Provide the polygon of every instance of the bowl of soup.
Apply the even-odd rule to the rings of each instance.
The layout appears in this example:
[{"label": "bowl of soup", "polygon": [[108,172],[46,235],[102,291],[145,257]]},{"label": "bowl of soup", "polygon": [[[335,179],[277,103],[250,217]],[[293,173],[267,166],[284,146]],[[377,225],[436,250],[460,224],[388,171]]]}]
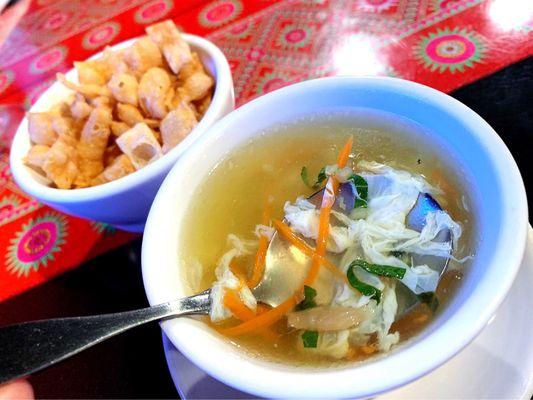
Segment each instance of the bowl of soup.
[{"label": "bowl of soup", "polygon": [[[254,396],[323,398],[372,396],[406,384],[435,369],[466,346],[484,328],[510,288],[524,254],[527,224],[527,202],[521,176],[509,151],[491,127],[469,108],[441,92],[412,82],[389,78],[334,77],[309,81],[283,88],[246,104],[217,123],[179,159],[158,192],[147,221],[142,250],[143,279],[148,299],[153,306],[211,288],[212,307],[208,317],[171,319],[160,324],[171,341],[188,358],[214,378]],[[412,211],[423,202],[428,207],[417,224]],[[273,263],[281,260],[281,278],[273,275]],[[414,306],[403,307],[406,297],[418,299]],[[277,241],[279,254],[271,250]]]}]

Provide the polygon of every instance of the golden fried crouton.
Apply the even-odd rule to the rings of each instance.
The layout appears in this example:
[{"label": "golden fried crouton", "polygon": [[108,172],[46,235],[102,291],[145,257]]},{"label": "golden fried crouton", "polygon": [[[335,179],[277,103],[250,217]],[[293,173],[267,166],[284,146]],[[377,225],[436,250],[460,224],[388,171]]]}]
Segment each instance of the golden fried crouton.
[{"label": "golden fried crouton", "polygon": [[38,144],[52,146],[56,139],[57,139],[57,135],[53,129],[52,125],[53,115],[49,113],[43,112],[38,113],[27,113],[28,123],[28,129],[30,138],[33,143]]},{"label": "golden fried crouton", "polygon": [[81,120],[85,119],[89,115],[93,108],[93,107],[88,104],[83,96],[77,93],[76,97],[70,106],[70,112],[72,116],[76,119]]},{"label": "golden fried crouton", "polygon": [[127,104],[118,103],[116,109],[117,115],[120,121],[124,122],[131,127],[140,122],[144,122],[144,118],[140,111],[135,107],[131,105]]},{"label": "golden fried crouton", "polygon": [[214,83],[213,78],[201,71],[199,71],[188,77],[184,83],[183,88],[189,100],[192,101],[198,100],[207,95]]},{"label": "golden fried crouton", "polygon": [[212,95],[213,94],[209,93],[208,94],[199,100],[194,103],[196,107],[197,112],[197,116],[196,114],[198,120],[201,119],[209,107],[211,103],[212,99]]},{"label": "golden fried crouton", "polygon": [[113,74],[118,73],[129,73],[130,70],[125,60],[125,49],[117,50],[113,50],[109,47],[106,47],[102,55],[97,61],[102,65],[106,75],[106,82],[110,79]]},{"label": "golden fried crouton", "polygon": [[79,174],[76,178],[75,184],[79,187],[84,187],[89,185],[92,179],[102,172],[104,168],[104,154],[107,147],[110,134],[110,126],[112,119],[111,114],[111,110],[105,107],[99,107],[92,111],[83,128],[81,134],[77,147],[79,158]]},{"label": "golden fried crouton", "polygon": [[176,109],[170,111],[161,123],[160,129],[163,143],[163,152],[166,153],[169,151],[185,138],[196,125],[197,121],[193,110],[186,102],[181,102]]},{"label": "golden fried crouton", "polygon": [[167,113],[167,108],[165,104],[166,95],[170,88],[171,84],[168,73],[163,68],[150,68],[141,78],[138,93],[140,102],[152,117],[160,119],[164,118]]},{"label": "golden fried crouton", "polygon": [[104,169],[105,170],[90,182],[92,186],[101,184],[116,180],[131,173],[135,171],[135,169],[131,161],[127,155],[122,154],[115,158],[109,166]]},{"label": "golden fried crouton", "polygon": [[143,37],[135,41],[133,45],[124,51],[124,59],[132,71],[137,77],[141,77],[148,69],[155,67],[160,67],[163,65],[163,61],[161,53],[157,45],[148,37]]},{"label": "golden fried crouton", "polygon": [[107,85],[115,99],[119,102],[134,105],[132,106],[137,106],[138,102],[138,83],[136,78],[132,75],[125,73],[118,73],[113,75]]},{"label": "golden fried crouton", "polygon": [[104,155],[104,168],[110,165],[118,156],[122,154],[122,153],[119,147],[114,143],[112,144],[106,148]]},{"label": "golden fried crouton", "polygon": [[35,145],[30,148],[25,160],[26,164],[30,165],[30,166],[38,168],[42,168],[47,157],[47,154],[51,147],[44,145]]},{"label": "golden fried crouton", "polygon": [[191,61],[192,57],[189,46],[183,38],[174,23],[170,19],[148,27],[147,26],[146,31],[151,39],[158,45],[172,71],[176,74],[179,72],[183,65]]},{"label": "golden fried crouton", "polygon": [[131,128],[129,125],[123,122],[117,121],[112,121],[110,126],[112,134],[117,137],[118,137]]},{"label": "golden fried crouton", "polygon": [[43,164],[42,168],[48,178],[53,181],[56,186],[60,189],[70,189],[79,172],[77,164],[78,158],[76,147],[76,140],[73,136],[65,135],[59,137],[56,141],[50,148],[46,155],[46,159]]},{"label": "golden fried crouton", "polygon": [[59,115],[55,115],[52,119],[52,127],[58,136],[70,136],[76,138],[78,137],[78,131],[73,119],[69,117],[64,117]]},{"label": "golden fried crouton", "polygon": [[111,97],[111,93],[109,89],[105,86],[101,86],[94,84],[82,84],[78,85],[67,80],[64,74],[58,73],[56,76],[58,81],[68,88],[74,91],[83,95],[88,98],[93,98],[101,96]]},{"label": "golden fried crouton", "polygon": [[109,108],[113,108],[116,102],[115,101],[113,97],[109,96],[99,96],[90,100],[90,105],[94,107],[95,108],[104,107]]},{"label": "golden fried crouton", "polygon": [[74,62],[75,68],[78,74],[78,80],[82,85],[89,84],[101,85],[105,85],[106,81],[106,77],[105,72],[103,73],[101,65],[98,61],[86,61],[84,62]]},{"label": "golden fried crouton", "polygon": [[197,53],[195,52],[191,52],[191,60],[182,66],[177,77],[182,85],[185,82],[187,78],[200,71],[204,72],[203,66]]},{"label": "golden fried crouton", "polygon": [[161,147],[155,136],[153,131],[144,123],[139,123],[116,139],[116,142],[124,154],[128,156],[136,169],[139,169],[152,162],[158,159],[163,155],[162,152]]}]

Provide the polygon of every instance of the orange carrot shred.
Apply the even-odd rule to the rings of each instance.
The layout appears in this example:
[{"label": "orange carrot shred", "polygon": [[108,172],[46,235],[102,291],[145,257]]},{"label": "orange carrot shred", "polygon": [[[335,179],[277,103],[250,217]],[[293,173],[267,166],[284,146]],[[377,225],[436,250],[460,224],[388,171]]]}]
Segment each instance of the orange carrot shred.
[{"label": "orange carrot shred", "polygon": [[339,168],[343,168],[346,166],[353,144],[353,136],[350,136],[346,143],[345,144],[338,157],[337,164]]},{"label": "orange carrot shred", "polygon": [[[225,307],[227,307],[236,318],[242,321],[248,321],[256,317],[257,314],[252,311],[244,304],[240,298],[238,291],[231,289],[227,289],[223,300]],[[277,334],[268,328],[263,328],[258,332],[266,338],[272,341],[277,340],[278,336]],[[258,304],[257,307],[257,313],[264,312],[265,306]]]},{"label": "orange carrot shred", "polygon": [[[280,234],[293,245],[309,257],[315,256],[315,250],[293,232],[290,227],[281,221],[277,220],[273,220],[273,224],[279,234]],[[345,274],[342,273],[341,270],[328,260],[327,258],[321,257],[320,260],[321,264],[325,266],[329,270],[337,276],[342,279],[349,283]]]},{"label": "orange carrot shred", "polygon": [[223,302],[226,307],[230,310],[235,317],[242,321],[246,321],[254,318],[257,315],[251,310],[242,302],[238,293],[236,290],[226,289]]},{"label": "orange carrot shred", "polygon": [[293,295],[280,305],[237,326],[220,330],[221,333],[232,336],[246,334],[264,328],[273,324],[279,320],[287,313],[295,307],[299,300],[299,296]]},{"label": "orange carrot shred", "polygon": [[[321,263],[320,258],[324,258],[327,248],[327,242],[329,235],[329,225],[331,210],[335,202],[335,198],[339,187],[339,182],[334,176],[330,176],[327,182],[322,200],[320,212],[318,233],[316,241],[317,243],[312,264],[304,284],[307,285],[311,285],[315,280],[318,275]],[[353,143],[353,137],[350,136],[340,153],[337,162],[339,168],[343,168],[347,163]]]},{"label": "orange carrot shred", "polygon": [[[269,239],[265,236],[261,236],[259,240],[259,244],[257,252],[255,257],[254,264],[251,277],[248,281],[248,287],[253,288],[259,284],[263,275],[264,271],[266,255],[269,243]],[[271,204],[268,199],[262,218],[262,225],[268,225],[270,218],[270,212]]]}]

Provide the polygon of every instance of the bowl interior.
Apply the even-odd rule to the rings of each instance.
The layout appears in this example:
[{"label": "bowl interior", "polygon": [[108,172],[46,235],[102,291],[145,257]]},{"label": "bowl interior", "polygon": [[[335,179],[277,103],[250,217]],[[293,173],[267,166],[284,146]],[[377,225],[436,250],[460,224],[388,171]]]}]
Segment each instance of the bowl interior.
[{"label": "bowl interior", "polygon": [[242,107],[219,122],[179,160],[165,181],[152,207],[145,232],[142,257],[145,288],[151,304],[161,303],[188,294],[179,269],[188,267],[181,264],[176,248],[180,240],[182,218],[200,182],[228,152],[273,126],[322,112],[344,110],[379,110],[405,118],[425,128],[426,139],[439,142],[443,150],[442,156],[451,158],[467,181],[476,222],[477,242],[475,258],[462,285],[446,308],[424,332],[387,355],[359,365],[332,370],[303,369],[264,361],[245,354],[202,323],[191,319],[177,319],[164,322],[162,326],[171,340],[181,352],[211,375],[227,384],[256,395],[272,397],[288,396],[325,397],[365,396],[391,389],[415,379],[435,368],[462,348],[481,330],[504,297],[518,269],[524,250],[527,225],[527,207],[523,183],[513,159],[495,132],[478,116],[464,105],[437,91],[406,81],[383,78],[326,78],[291,86],[262,97]]}]

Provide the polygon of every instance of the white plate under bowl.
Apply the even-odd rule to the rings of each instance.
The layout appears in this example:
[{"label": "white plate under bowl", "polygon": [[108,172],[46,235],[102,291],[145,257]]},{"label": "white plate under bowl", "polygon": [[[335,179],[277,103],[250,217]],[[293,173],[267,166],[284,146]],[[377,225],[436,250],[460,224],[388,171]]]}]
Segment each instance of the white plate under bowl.
[{"label": "white plate under bowl", "polygon": [[[521,268],[507,297],[482,333],[469,345],[452,359],[431,373],[412,383],[391,392],[381,395],[379,399],[530,399],[533,394],[533,296],[531,296],[531,285],[533,281],[533,230],[531,226],[528,235],[528,243]],[[249,399],[255,396],[234,389],[209,376],[180,353],[163,333],[163,345],[170,373],[181,399]]]}]

